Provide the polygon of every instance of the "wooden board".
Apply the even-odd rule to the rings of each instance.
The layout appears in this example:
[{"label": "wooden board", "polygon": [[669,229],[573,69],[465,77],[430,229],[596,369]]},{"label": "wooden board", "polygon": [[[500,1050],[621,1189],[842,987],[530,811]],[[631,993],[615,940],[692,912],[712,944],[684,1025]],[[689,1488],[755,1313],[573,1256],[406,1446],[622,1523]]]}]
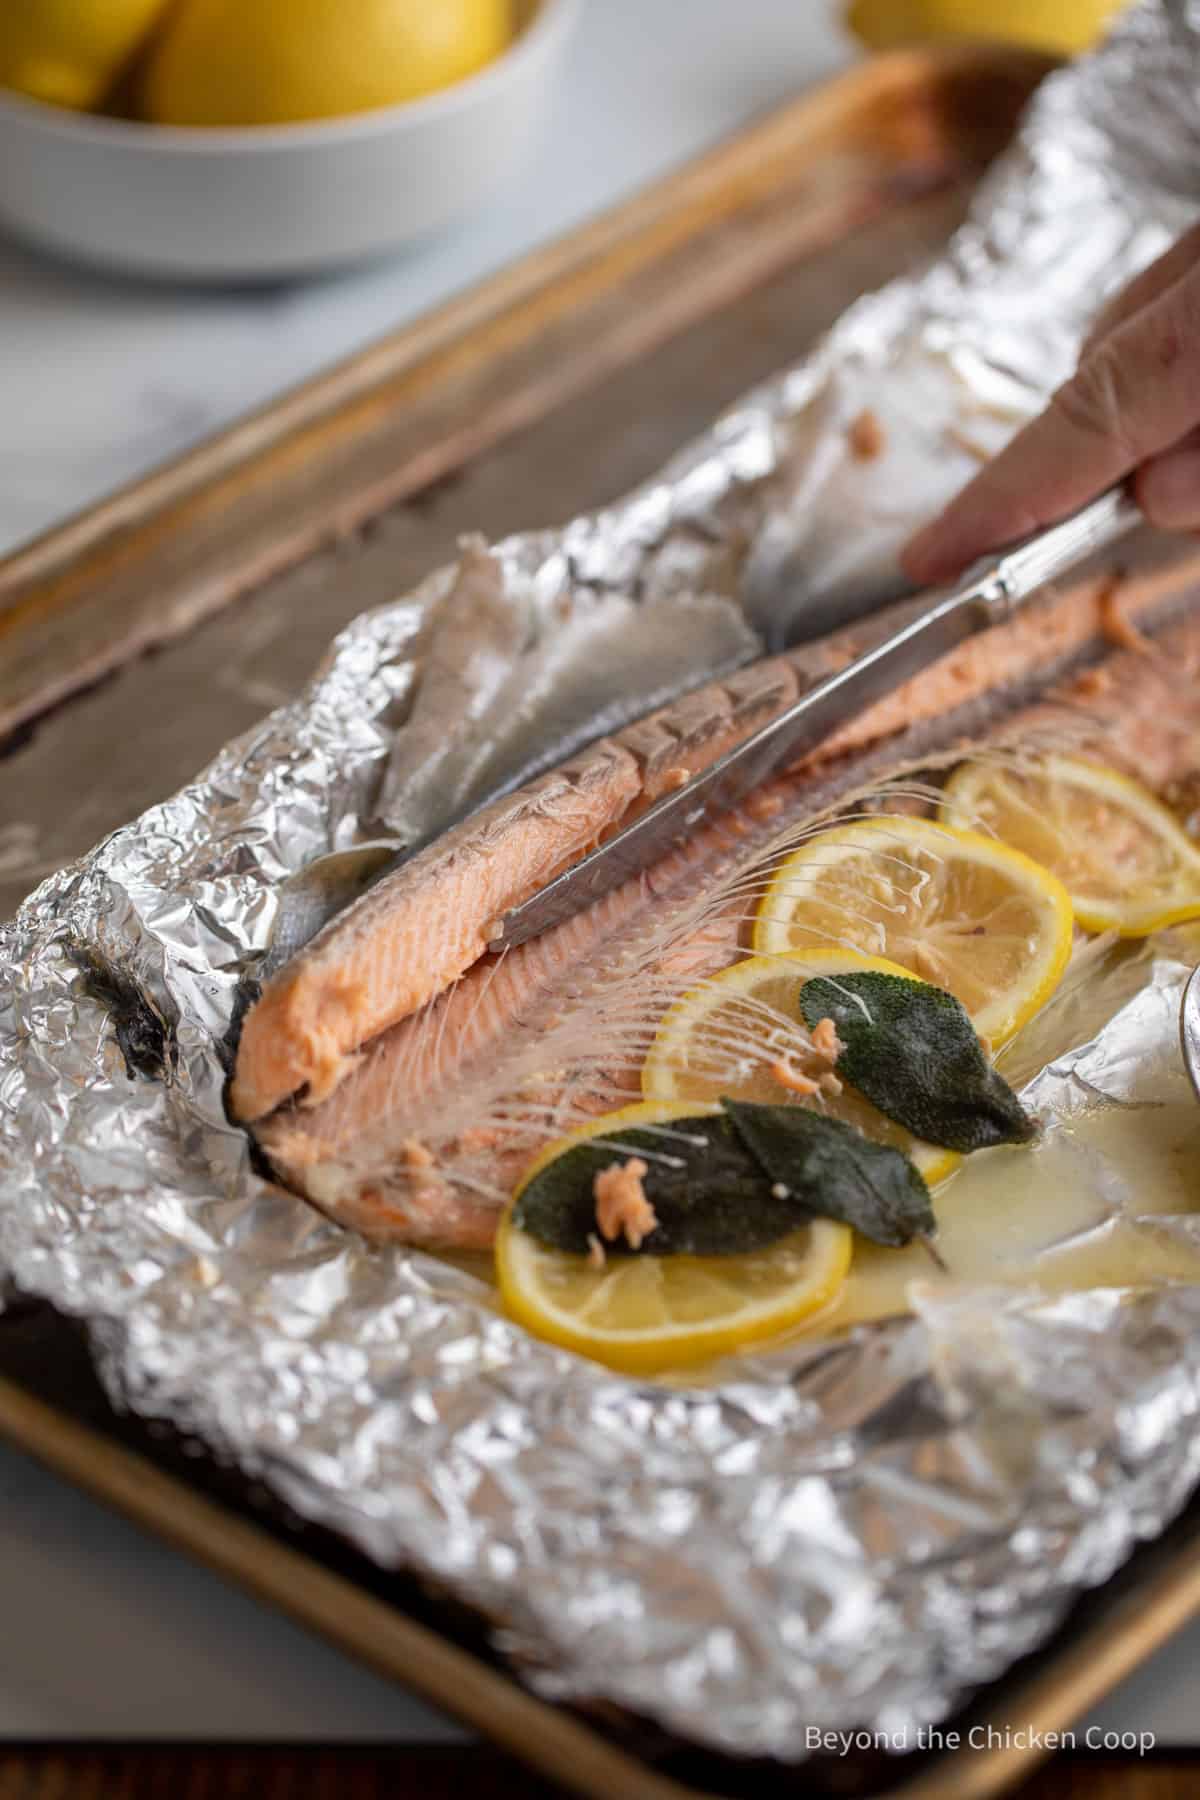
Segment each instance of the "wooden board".
[{"label": "wooden board", "polygon": [[[1044,64],[1014,53],[966,51],[884,57],[779,113],[655,187],[0,564],[0,719],[10,734],[0,819],[0,910],[8,911],[38,878],[188,779],[225,741],[297,689],[341,623],[404,589],[450,554],[457,534],[553,523],[627,490],[750,385],[799,357],[849,301],[940,247]],[[35,1304],[0,1315],[0,1431],[47,1463],[481,1729],[580,1793],[611,1796],[795,1792],[795,1773],[700,1755],[643,1724],[545,1707],[499,1666],[476,1619],[407,1580],[385,1574],[206,1457],[107,1409],[77,1328]],[[1093,1700],[1200,1604],[1200,1515],[1191,1515],[1098,1595],[1082,1602],[1065,1637],[980,1701],[977,1719],[1063,1721]],[[923,1768],[862,1763],[806,1772],[804,1788],[946,1794],[992,1794],[1022,1773],[1029,1754],[1001,1749]]]}]

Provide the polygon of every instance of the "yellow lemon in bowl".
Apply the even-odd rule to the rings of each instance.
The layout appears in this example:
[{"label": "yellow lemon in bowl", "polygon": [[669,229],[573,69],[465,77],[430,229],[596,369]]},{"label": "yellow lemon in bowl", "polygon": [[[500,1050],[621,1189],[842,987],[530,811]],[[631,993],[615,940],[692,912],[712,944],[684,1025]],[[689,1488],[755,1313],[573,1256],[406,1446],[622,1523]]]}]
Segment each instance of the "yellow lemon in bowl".
[{"label": "yellow lemon in bowl", "polygon": [[393,106],[440,90],[480,70],[504,51],[514,34],[513,0],[254,0],[178,0],[149,58],[143,85],[143,110],[152,121],[173,125],[219,127],[269,125],[328,118]]},{"label": "yellow lemon in bowl", "polygon": [[1122,0],[852,0],[847,10],[847,25],[870,49],[885,49],[914,40],[953,37],[1004,40],[1062,55],[1073,55],[1089,47],[1098,38],[1110,17],[1117,11]]},{"label": "yellow lemon in bowl", "polygon": [[164,10],[165,0],[13,0],[8,4],[0,3],[0,85],[47,103],[84,111],[99,104]]}]

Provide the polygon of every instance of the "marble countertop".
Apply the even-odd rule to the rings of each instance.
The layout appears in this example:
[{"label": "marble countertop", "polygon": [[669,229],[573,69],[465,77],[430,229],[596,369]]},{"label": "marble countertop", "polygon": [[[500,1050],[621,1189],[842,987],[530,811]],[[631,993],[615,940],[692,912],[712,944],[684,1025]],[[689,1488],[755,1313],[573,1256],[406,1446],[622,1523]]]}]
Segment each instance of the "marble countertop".
[{"label": "marble countertop", "polygon": [[[835,0],[689,0],[684,31],[679,0],[588,0],[555,116],[529,169],[487,212],[434,245],[335,279],[239,291],[155,287],[106,279],[47,261],[0,237],[0,553],[35,535],[266,400],[613,201],[851,58]],[[453,1738],[458,1728],[0,1445],[0,1588],[21,1629],[0,1637],[0,1735],[12,1738],[202,1738],[337,1741]],[[1162,1744],[1196,1741],[1194,1664],[1200,1653],[1200,1625],[1124,1685],[1095,1719],[1107,1728],[1157,1731]]]}]

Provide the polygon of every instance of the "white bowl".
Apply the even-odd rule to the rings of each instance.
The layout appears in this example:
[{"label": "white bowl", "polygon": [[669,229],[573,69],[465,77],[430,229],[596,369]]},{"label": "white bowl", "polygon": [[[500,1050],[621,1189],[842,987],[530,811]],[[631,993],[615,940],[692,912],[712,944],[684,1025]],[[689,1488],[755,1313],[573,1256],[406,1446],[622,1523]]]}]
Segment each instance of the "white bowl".
[{"label": "white bowl", "polygon": [[60,254],[145,275],[211,281],[271,279],[325,270],[380,254],[445,225],[479,205],[517,166],[532,142],[552,89],[579,0],[526,0],[524,24],[508,51],[481,72],[447,89],[396,107],[305,124],[227,129],[164,127],[66,111],[0,91],[0,221],[19,234]]}]

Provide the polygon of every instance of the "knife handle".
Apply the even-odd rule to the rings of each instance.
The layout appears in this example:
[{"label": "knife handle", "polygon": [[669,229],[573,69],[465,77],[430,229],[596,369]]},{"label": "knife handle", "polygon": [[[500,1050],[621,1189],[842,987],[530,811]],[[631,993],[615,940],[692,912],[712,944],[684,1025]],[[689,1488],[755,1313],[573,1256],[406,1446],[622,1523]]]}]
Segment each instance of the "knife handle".
[{"label": "knife handle", "polygon": [[1000,597],[1015,605],[1092,554],[1110,546],[1141,521],[1141,515],[1125,485],[1110,490],[1060,523],[1039,531],[1021,543],[1003,552],[997,560],[988,559],[978,566],[978,577],[984,587],[994,583]]}]

